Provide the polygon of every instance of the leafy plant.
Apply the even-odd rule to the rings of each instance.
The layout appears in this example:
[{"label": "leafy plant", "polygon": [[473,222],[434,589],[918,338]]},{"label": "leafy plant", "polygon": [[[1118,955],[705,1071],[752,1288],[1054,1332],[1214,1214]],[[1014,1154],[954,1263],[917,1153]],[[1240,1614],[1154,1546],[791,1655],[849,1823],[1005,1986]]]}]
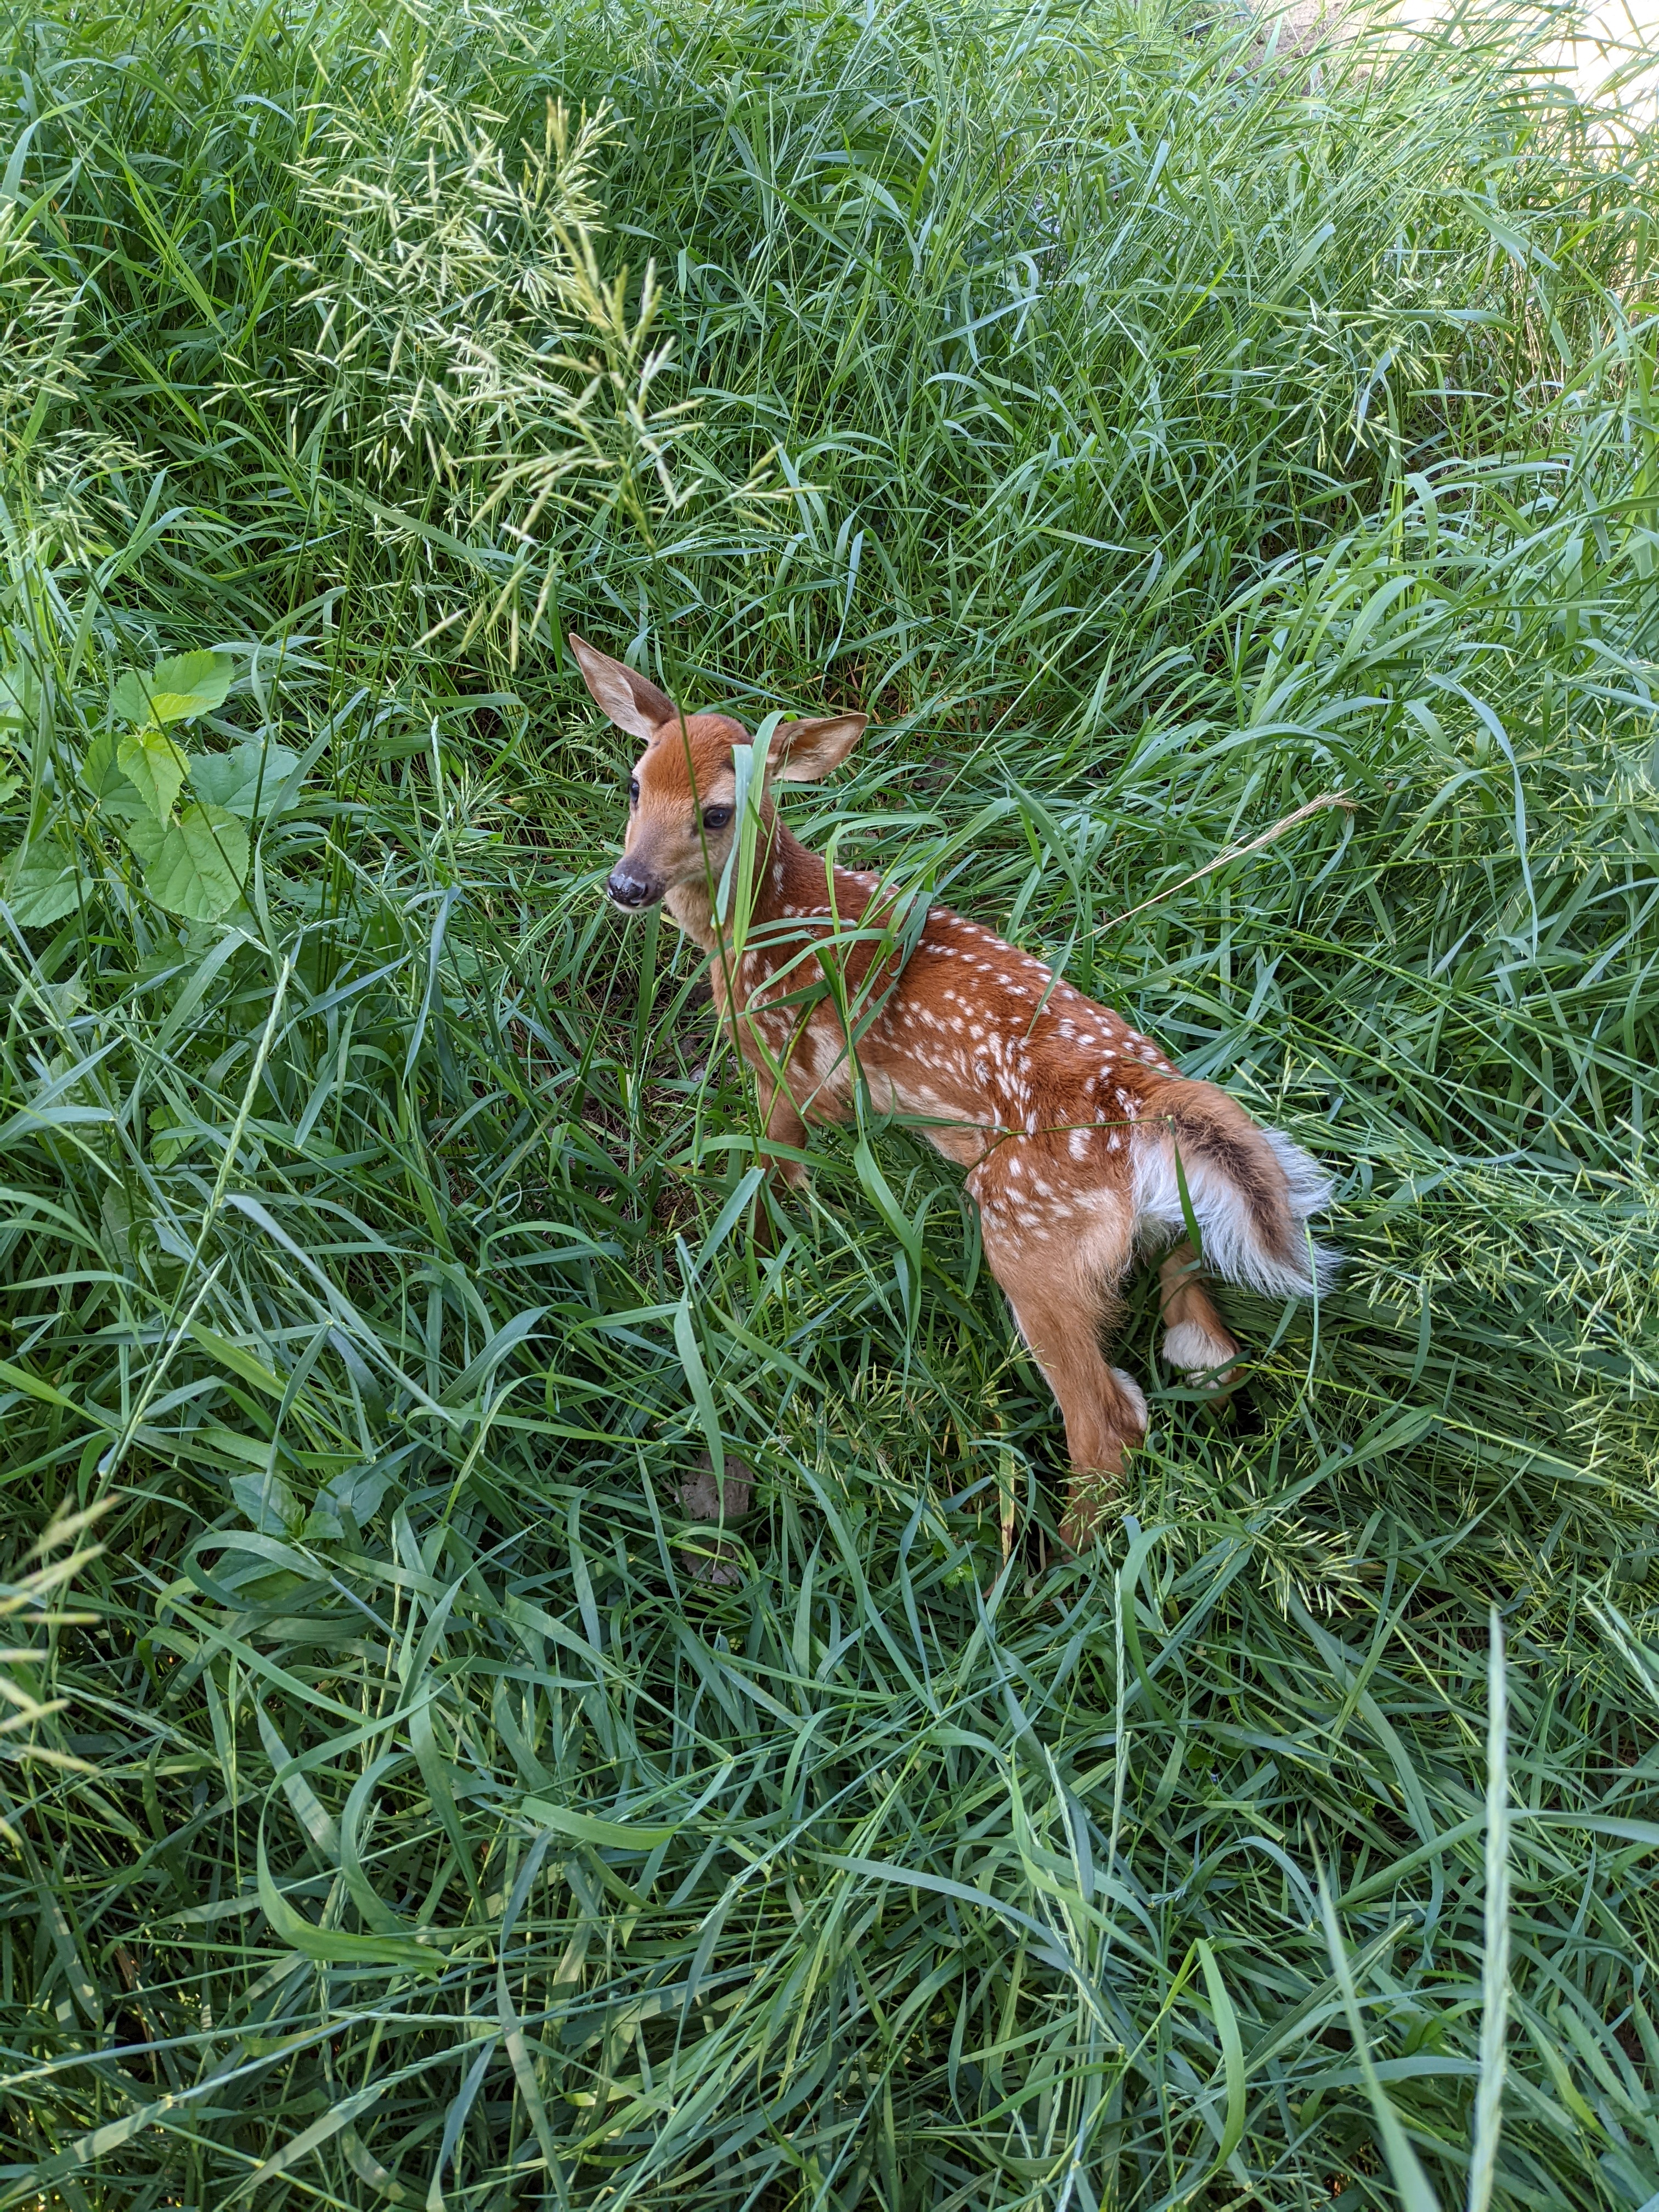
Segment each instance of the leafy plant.
[{"label": "leafy plant", "polygon": [[[251,857],[247,833],[235,810],[203,798],[193,799],[175,816],[174,806],[187,776],[198,786],[188,758],[169,732],[222,706],[231,685],[232,665],[228,654],[198,653],[161,659],[149,677],[128,672],[115,684],[111,713],[125,726],[115,744],[112,769],[100,762],[98,796],[123,824],[123,834],[143,866],[145,890],[164,908],[196,923],[216,920],[237,902]],[[228,770],[209,769],[208,787],[225,785]],[[244,790],[250,780],[245,767],[231,787]]]}]

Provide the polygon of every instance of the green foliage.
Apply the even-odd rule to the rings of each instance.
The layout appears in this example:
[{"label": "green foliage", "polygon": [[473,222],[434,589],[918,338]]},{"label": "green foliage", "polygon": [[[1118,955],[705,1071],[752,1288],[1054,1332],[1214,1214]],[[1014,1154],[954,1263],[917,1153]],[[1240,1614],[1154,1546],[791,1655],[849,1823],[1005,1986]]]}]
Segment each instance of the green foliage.
[{"label": "green foliage", "polygon": [[112,696],[112,710],[117,718],[144,730],[159,730],[172,723],[189,720],[222,706],[230,688],[233,671],[230,657],[223,653],[198,653],[161,659],[149,675],[129,671],[117,680]]},{"label": "green foliage", "polygon": [[168,912],[198,922],[216,920],[234,904],[248,865],[250,848],[246,831],[235,814],[224,807],[191,804],[175,820],[140,817],[128,825],[125,835],[144,866],[144,887],[149,896]]},{"label": "green foliage", "polygon": [[124,732],[116,747],[115,763],[143,810],[133,818],[159,830],[167,823],[188,769],[185,756],[160,727],[144,726]]},{"label": "green foliage", "polygon": [[[148,677],[129,671],[114,685],[112,712],[130,725],[115,744],[112,774],[101,757],[94,773],[96,794],[127,816],[121,834],[143,864],[144,891],[167,912],[196,922],[216,921],[236,904],[249,862],[250,845],[238,813],[252,812],[269,768],[274,783],[277,766],[266,761],[266,747],[246,741],[230,756],[201,759],[193,772],[188,757],[166,732],[167,725],[186,721],[222,706],[232,684],[232,661],[224,653],[200,653],[161,659]],[[190,805],[174,819],[173,808],[186,775],[203,791],[218,788],[245,800],[237,809],[206,801]],[[294,760],[286,748],[276,747],[278,760]],[[83,764],[82,780],[93,783]]]},{"label": "green foliage", "polygon": [[[1227,9],[940,4],[278,10],[219,0],[193,10],[56,6],[8,19],[0,218],[0,1396],[9,1534],[0,1595],[0,2205],[703,2206],[943,2212],[1176,2205],[1640,2207],[1659,2191],[1656,1936],[1659,1243],[1650,1135],[1659,1046],[1652,131],[1553,85],[1528,43],[1547,26],[1494,11],[1408,45],[1375,27],[1297,50]],[[814,1184],[757,1249],[754,1118],[683,945],[602,909],[626,762],[562,653],[567,624],[758,730],[770,714],[869,708],[876,724],[837,784],[787,801],[805,835],[1006,927],[1330,1164],[1346,1272],[1315,1311],[1229,1295],[1249,1377],[1222,1408],[1156,1373],[1156,1299],[1137,1293],[1120,1356],[1150,1386],[1153,1427],[1101,1551],[1055,1562],[1056,1422],[985,1270],[955,1174],[902,1128],[814,1139]],[[709,1523],[704,1462],[753,1473],[750,1516]]]}]

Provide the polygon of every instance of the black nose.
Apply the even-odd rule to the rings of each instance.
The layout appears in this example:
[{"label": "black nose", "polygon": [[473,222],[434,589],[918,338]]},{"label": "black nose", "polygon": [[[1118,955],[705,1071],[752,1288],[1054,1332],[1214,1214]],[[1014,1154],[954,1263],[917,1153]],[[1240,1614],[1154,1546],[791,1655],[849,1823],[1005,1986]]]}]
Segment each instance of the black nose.
[{"label": "black nose", "polygon": [[646,877],[623,863],[612,872],[606,883],[607,894],[613,902],[625,908],[636,909],[653,903],[661,896],[660,888]]}]

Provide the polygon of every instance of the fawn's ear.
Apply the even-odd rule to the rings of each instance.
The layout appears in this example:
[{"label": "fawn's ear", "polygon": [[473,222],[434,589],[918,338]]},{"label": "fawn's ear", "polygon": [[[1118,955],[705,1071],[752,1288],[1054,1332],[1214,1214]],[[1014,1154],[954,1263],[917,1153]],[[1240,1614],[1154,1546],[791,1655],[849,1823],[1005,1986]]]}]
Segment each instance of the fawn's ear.
[{"label": "fawn's ear", "polygon": [[565,636],[593,700],[605,715],[618,726],[648,743],[664,725],[678,720],[678,710],[670,698],[647,678],[593,647],[568,630]]},{"label": "fawn's ear", "polygon": [[821,780],[848,757],[866,728],[869,718],[861,713],[779,723],[772,737],[769,750],[769,770],[775,780],[807,782]]}]

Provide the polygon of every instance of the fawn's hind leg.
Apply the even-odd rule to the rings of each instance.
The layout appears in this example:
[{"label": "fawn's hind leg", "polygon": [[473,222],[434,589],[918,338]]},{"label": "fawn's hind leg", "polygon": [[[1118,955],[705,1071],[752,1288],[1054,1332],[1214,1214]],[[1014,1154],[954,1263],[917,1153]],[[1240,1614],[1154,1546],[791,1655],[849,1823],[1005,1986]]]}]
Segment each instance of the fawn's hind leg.
[{"label": "fawn's hind leg", "polygon": [[1062,1540],[1074,1552],[1092,1540],[1121,1483],[1126,1452],[1141,1442],[1147,1424],[1145,1398],[1131,1377],[1109,1364],[1100,1346],[1117,1307],[1117,1287],[1131,1258],[1132,1231],[1128,1206],[1114,1194],[1103,1194],[1082,1206],[1049,1202],[1000,1174],[988,1189],[982,1170],[972,1181],[981,1202],[981,1235],[988,1262],[1011,1304],[1020,1332],[1054,1392],[1063,1418],[1072,1472],[1061,1530]]},{"label": "fawn's hind leg", "polygon": [[1193,1388],[1223,1389],[1234,1379],[1228,1364],[1237,1357],[1240,1347],[1225,1326],[1206,1286],[1202,1265],[1188,1240],[1182,1238],[1159,1265],[1161,1312],[1166,1332],[1161,1348],[1161,1358],[1183,1373]]}]

